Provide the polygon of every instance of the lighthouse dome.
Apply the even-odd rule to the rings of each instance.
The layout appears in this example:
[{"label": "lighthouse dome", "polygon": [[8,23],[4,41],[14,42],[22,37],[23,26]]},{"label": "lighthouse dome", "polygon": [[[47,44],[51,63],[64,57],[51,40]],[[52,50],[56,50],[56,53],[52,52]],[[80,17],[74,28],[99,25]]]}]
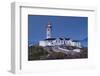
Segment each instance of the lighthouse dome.
[{"label": "lighthouse dome", "polygon": [[51,27],[51,23],[49,21],[48,23],[48,27]]},{"label": "lighthouse dome", "polygon": [[51,27],[50,23],[48,26],[49,27]]}]

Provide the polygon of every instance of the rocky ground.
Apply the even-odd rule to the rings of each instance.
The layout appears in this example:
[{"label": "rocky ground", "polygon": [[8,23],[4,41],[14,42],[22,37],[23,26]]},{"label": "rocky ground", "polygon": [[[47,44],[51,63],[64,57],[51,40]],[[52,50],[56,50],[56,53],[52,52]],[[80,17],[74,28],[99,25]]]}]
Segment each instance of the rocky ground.
[{"label": "rocky ground", "polygon": [[58,46],[48,47],[34,46],[30,46],[28,49],[28,60],[45,60],[60,59],[71,59],[84,58],[88,58],[88,49],[86,48],[81,48],[70,46]]}]

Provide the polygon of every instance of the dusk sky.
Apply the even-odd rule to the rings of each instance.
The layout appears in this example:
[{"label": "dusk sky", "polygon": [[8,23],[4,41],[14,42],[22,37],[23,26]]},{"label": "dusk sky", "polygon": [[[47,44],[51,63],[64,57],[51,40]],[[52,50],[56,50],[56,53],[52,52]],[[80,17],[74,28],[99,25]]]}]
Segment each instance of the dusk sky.
[{"label": "dusk sky", "polygon": [[40,41],[41,40],[46,39],[46,27],[49,21],[50,23],[51,21],[52,27],[52,36],[53,38],[62,37],[71,38],[73,40],[82,40],[87,38],[88,36],[88,17],[83,17],[67,16],[51,16],[35,15],[28,15],[28,42],[31,43],[36,43]]}]

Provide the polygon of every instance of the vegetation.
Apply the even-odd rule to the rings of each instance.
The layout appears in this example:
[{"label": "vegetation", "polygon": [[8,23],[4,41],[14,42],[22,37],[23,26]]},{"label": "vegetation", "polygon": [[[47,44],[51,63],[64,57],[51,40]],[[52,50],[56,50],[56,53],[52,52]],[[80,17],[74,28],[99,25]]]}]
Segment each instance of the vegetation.
[{"label": "vegetation", "polygon": [[[81,51],[79,53],[77,52],[72,52],[72,51],[66,54],[66,53],[59,52],[55,52],[50,48],[52,47],[48,48],[46,48],[36,45],[38,46],[34,45],[36,46],[30,46],[28,49],[28,60],[45,60],[58,59],[71,59],[84,58],[88,58],[88,51],[87,50],[89,49],[85,48],[80,48]],[[71,50],[76,49],[76,47],[72,47],[70,46],[65,48]]]},{"label": "vegetation", "polygon": [[43,57],[44,57],[49,53],[42,48],[44,47],[36,46],[32,46],[28,48],[28,60],[40,60],[42,56]]}]

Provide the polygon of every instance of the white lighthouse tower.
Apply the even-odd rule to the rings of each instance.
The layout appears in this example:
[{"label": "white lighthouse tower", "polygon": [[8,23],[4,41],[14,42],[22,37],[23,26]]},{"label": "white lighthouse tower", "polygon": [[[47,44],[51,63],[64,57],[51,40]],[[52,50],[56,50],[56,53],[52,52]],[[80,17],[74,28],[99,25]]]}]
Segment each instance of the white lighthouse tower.
[{"label": "white lighthouse tower", "polygon": [[51,38],[52,26],[50,22],[48,22],[48,24],[46,28],[46,36],[47,40],[49,38]]}]

